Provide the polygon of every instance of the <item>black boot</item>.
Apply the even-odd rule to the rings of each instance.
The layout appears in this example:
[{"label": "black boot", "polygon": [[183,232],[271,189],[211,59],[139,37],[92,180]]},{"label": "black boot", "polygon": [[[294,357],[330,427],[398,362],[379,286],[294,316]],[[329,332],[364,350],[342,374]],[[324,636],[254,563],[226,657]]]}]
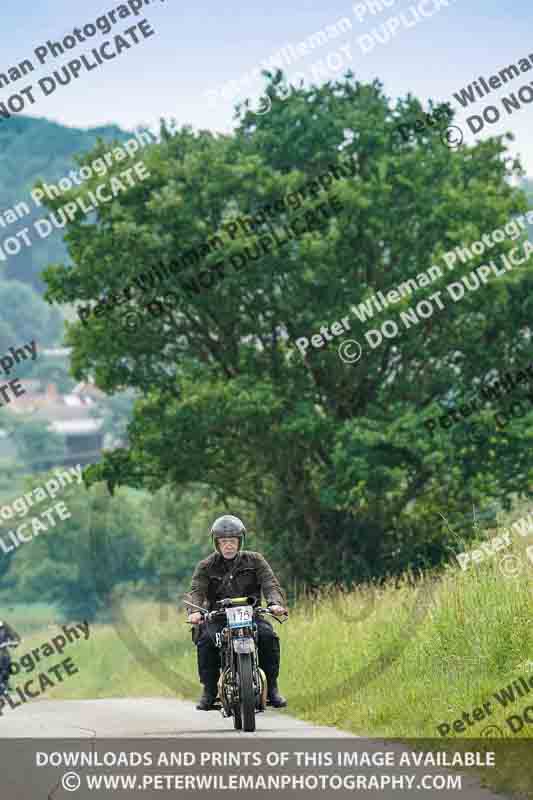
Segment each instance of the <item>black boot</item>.
[{"label": "black boot", "polygon": [[287,700],[278,692],[277,679],[268,682],[268,687],[267,704],[277,708],[287,707]]},{"label": "black boot", "polygon": [[216,708],[215,703],[217,696],[218,689],[217,689],[216,684],[214,687],[208,686],[204,686],[202,695],[199,701],[196,706],[197,710],[207,711]]}]

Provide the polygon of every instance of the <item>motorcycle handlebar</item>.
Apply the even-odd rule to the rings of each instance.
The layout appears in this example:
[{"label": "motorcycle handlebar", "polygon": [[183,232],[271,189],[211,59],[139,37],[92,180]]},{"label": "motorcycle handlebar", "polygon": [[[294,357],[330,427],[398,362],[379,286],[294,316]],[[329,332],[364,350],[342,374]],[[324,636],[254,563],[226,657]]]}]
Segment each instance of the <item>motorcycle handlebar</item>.
[{"label": "motorcycle handlebar", "polygon": [[[221,610],[207,611],[201,611],[204,620],[211,621],[218,617],[225,617],[226,613],[225,609],[219,609]],[[288,614],[286,611],[282,619],[268,610],[268,608],[256,607],[254,609],[254,614],[259,613],[266,614],[273,617],[276,621],[282,624],[288,619]],[[188,620],[188,624],[196,624],[194,623],[190,623]]]}]

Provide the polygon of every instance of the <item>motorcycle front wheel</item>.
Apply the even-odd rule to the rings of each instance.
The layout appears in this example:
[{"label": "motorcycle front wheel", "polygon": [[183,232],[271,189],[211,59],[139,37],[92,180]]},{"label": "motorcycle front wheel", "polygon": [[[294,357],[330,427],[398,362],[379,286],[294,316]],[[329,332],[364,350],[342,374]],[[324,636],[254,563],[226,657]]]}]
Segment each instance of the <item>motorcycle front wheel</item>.
[{"label": "motorcycle front wheel", "polygon": [[[239,687],[240,707],[238,715],[245,732],[255,732],[255,695],[253,683],[253,674],[252,655],[249,653],[238,653],[238,660]],[[237,708],[234,709],[235,721],[235,728],[237,728]]]}]

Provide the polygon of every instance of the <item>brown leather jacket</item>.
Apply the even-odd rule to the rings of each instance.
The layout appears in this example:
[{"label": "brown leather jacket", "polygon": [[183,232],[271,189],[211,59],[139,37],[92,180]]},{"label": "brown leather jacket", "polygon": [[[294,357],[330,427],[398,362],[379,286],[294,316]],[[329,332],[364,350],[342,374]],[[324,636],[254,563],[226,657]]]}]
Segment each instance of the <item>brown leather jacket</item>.
[{"label": "brown leather jacket", "polygon": [[[266,559],[259,553],[244,550],[238,553],[233,560],[226,560],[218,551],[198,563],[192,577],[191,590],[186,599],[211,611],[216,608],[215,601],[223,598],[253,595],[260,600],[262,592],[268,603],[286,606],[286,600],[278,581]],[[187,607],[187,613],[192,613],[198,609]]]}]

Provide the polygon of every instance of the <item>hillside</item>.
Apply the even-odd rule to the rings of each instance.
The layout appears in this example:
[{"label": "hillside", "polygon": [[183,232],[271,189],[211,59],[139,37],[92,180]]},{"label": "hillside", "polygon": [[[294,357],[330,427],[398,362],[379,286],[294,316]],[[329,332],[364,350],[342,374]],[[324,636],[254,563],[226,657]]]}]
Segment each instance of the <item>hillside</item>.
[{"label": "hillside", "polygon": [[[131,136],[115,125],[92,128],[87,130],[72,128],[41,118],[15,117],[4,121],[0,129],[0,209],[4,211],[19,202],[28,200],[30,190],[39,178],[56,182],[75,167],[74,156],[91,149],[98,139],[123,141]],[[3,271],[2,277],[29,283],[41,293],[43,286],[38,276],[47,263],[61,261],[67,257],[66,249],[62,243],[60,234],[56,233],[45,240],[35,242],[31,249],[23,248],[20,253],[1,265]],[[0,230],[0,241],[26,225],[28,220],[39,217],[37,213],[22,222]]]}]

